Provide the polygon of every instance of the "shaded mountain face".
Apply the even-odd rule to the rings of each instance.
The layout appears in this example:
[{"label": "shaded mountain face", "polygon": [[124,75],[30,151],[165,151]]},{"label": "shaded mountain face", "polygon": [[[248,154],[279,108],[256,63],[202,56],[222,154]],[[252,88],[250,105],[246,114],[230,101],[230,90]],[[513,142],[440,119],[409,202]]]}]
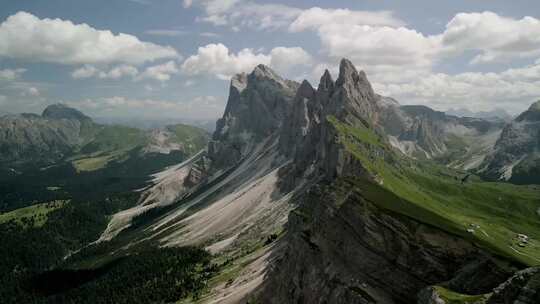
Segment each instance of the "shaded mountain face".
[{"label": "shaded mountain face", "polygon": [[41,116],[44,118],[53,119],[68,119],[72,120],[87,121],[91,119],[79,111],[62,104],[54,104],[47,107],[43,112]]},{"label": "shaded mountain face", "polygon": [[526,184],[533,183],[540,183],[540,101],[531,105],[529,109],[521,114],[511,122],[505,126],[491,153],[488,156],[480,169],[482,173],[488,178]]},{"label": "shaded mountain face", "polygon": [[[111,241],[115,254],[129,254],[130,248],[141,244],[163,246],[202,246],[219,257],[222,275],[212,280],[202,302],[215,303],[243,303],[253,300],[264,303],[413,303],[420,299],[419,294],[436,297],[440,287],[461,294],[485,295],[491,298],[495,290],[502,291],[508,282],[514,292],[528,287],[529,277],[521,281],[508,281],[518,269],[535,264],[540,255],[535,245],[520,244],[515,231],[523,231],[535,238],[540,238],[540,233],[526,224],[536,220],[540,194],[538,189],[469,181],[460,173],[421,159],[397,147],[407,141],[426,158],[439,156],[451,150],[452,142],[465,138],[474,140],[486,134],[496,134],[497,126],[481,119],[452,117],[425,107],[400,106],[395,100],[375,94],[363,71],[358,71],[350,61],[343,59],[337,81],[326,71],[315,89],[306,80],[300,84],[282,79],[268,67],[259,66],[250,74],[236,75],[231,82],[229,103],[205,152],[155,175],[153,185],[143,190],[139,205],[114,215],[98,244]],[[500,209],[509,211],[501,216]],[[469,143],[459,143],[469,149]]]},{"label": "shaded mountain face", "polygon": [[228,102],[223,117],[217,121],[213,137],[208,149],[208,155],[214,162],[216,168],[234,165],[245,156],[253,148],[255,144],[272,135],[281,125],[291,106],[292,99],[298,87],[296,82],[285,80],[269,68],[263,65],[259,65],[249,75],[241,74],[234,76],[231,82]]},{"label": "shaded mountain face", "polygon": [[22,163],[30,161],[41,162],[53,162],[63,158],[71,152],[73,148],[81,144],[84,140],[81,135],[83,128],[93,125],[90,119],[80,112],[62,105],[53,105],[46,108],[41,116],[33,114],[7,115],[0,118],[0,163]]},{"label": "shaded mountain face", "polygon": [[96,157],[102,157],[97,161],[103,163],[123,157],[132,149],[141,148],[141,154],[156,153],[168,154],[172,151],[181,151],[191,155],[199,151],[207,143],[207,135],[205,131],[197,128],[184,125],[173,125],[158,129],[146,131],[129,127],[101,125],[93,122],[91,118],[77,110],[61,104],[47,106],[41,115],[25,113],[0,117],[0,165],[12,167],[28,164],[48,165],[67,160],[73,161],[78,170],[92,169],[85,166],[78,166],[88,160],[95,163]]}]

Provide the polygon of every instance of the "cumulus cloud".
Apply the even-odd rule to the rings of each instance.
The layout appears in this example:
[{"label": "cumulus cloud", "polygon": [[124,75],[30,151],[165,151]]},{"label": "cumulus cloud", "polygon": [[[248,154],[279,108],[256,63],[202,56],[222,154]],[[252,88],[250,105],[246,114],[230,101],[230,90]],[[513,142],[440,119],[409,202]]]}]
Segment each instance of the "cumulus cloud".
[{"label": "cumulus cloud", "polygon": [[26,73],[26,69],[20,68],[16,69],[6,69],[0,70],[0,81],[10,81],[18,79],[25,71]]},{"label": "cumulus cloud", "polygon": [[73,71],[71,74],[72,78],[77,79],[96,77],[102,79],[114,79],[116,80],[125,77],[136,77],[139,73],[138,69],[134,66],[122,64],[115,67],[109,70],[103,71],[91,65],[86,65]]},{"label": "cumulus cloud", "polygon": [[54,19],[41,19],[29,13],[19,12],[5,19],[0,25],[0,56],[27,60],[65,64],[90,64],[120,62],[132,64],[139,64],[157,59],[178,57],[178,53],[171,47],[141,41],[135,36],[121,33],[116,35],[106,30],[97,30],[86,24],[75,24],[68,20]]},{"label": "cumulus cloud", "polygon": [[523,58],[540,56],[540,20],[532,17],[525,17],[518,20],[497,15],[496,13],[490,12],[484,12],[482,13],[462,13],[458,14],[447,24],[446,29],[442,35],[442,42],[447,51],[454,53],[461,53],[468,50],[480,51],[481,53],[472,59],[471,63],[485,63],[513,58]]},{"label": "cumulus cloud", "polygon": [[209,44],[203,47],[199,47],[197,54],[193,55],[186,59],[182,66],[182,71],[189,75],[201,75],[208,74],[213,75],[220,79],[227,80],[234,74],[244,72],[250,72],[256,65],[261,64],[269,65],[282,71],[288,69],[293,66],[310,64],[311,56],[305,51],[299,47],[288,48],[284,47],[277,47],[271,50],[269,54],[257,52],[252,49],[243,49],[236,53],[232,53],[225,45],[221,44]]},{"label": "cumulus cloud", "polygon": [[177,65],[174,61],[170,61],[163,64],[158,65],[149,67],[138,77],[138,80],[145,79],[151,79],[159,81],[167,81],[171,79],[171,75],[176,74],[180,71]]},{"label": "cumulus cloud", "polygon": [[203,47],[199,47],[197,54],[191,56],[186,59],[182,66],[182,71],[187,74],[192,75],[212,74],[221,79],[227,80],[233,75],[237,73],[249,71],[259,64],[269,64],[271,59],[268,55],[254,53],[253,49],[243,49],[236,54],[230,53],[228,48],[224,45],[220,43],[218,44],[209,44]]},{"label": "cumulus cloud", "polygon": [[269,65],[281,71],[287,71],[290,67],[300,65],[309,66],[312,62],[312,58],[310,54],[300,47],[276,47],[271,50],[270,55],[271,59]]},{"label": "cumulus cloud", "polygon": [[498,73],[488,73],[470,72],[453,75],[441,73],[436,73],[405,83],[374,83],[375,87],[379,93],[392,96],[404,103],[411,104],[424,104],[434,106],[439,109],[445,110],[450,108],[463,107],[474,110],[487,110],[498,107],[504,108],[514,112],[518,109],[525,109],[540,96],[540,64],[535,64],[517,69],[511,69]]},{"label": "cumulus cloud", "polygon": [[100,72],[99,74],[99,78],[106,79],[119,79],[125,77],[133,77],[137,76],[139,72],[137,68],[133,66],[129,65],[120,65],[118,66],[113,68],[107,72]]},{"label": "cumulus cloud", "polygon": [[169,61],[165,63],[147,67],[142,73],[139,69],[133,66],[124,64],[116,66],[107,70],[103,70],[91,65],[86,65],[73,71],[70,75],[75,79],[91,78],[93,77],[101,79],[109,79],[116,80],[124,78],[130,78],[135,81],[139,81],[147,79],[161,81],[166,81],[170,80],[172,75],[179,73],[179,69],[175,61]]}]

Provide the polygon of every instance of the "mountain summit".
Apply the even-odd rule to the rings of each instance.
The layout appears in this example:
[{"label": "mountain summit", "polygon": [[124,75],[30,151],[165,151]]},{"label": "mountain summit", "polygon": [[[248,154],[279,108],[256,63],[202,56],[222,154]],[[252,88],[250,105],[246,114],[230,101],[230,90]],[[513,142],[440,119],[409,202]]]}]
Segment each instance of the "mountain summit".
[{"label": "mountain summit", "polygon": [[55,119],[75,119],[81,121],[90,120],[90,118],[79,111],[66,105],[62,104],[54,104],[46,107],[42,113],[42,117],[46,118]]}]

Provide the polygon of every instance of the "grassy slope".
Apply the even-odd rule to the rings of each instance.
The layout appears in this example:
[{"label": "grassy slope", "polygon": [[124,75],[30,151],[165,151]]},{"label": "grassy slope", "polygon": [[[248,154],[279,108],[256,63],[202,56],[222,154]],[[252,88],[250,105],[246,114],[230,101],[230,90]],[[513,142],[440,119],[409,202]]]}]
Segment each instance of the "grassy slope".
[{"label": "grassy slope", "polygon": [[[138,147],[143,147],[149,143],[149,139],[148,135],[145,131],[135,128],[116,125],[107,126],[96,125],[83,128],[82,135],[85,141],[80,151],[76,156],[71,158],[72,163],[78,172],[87,171],[93,171],[101,169],[107,166],[112,161],[121,161],[126,160],[128,152]],[[208,141],[208,133],[204,130],[196,127],[180,124],[166,127],[173,135],[170,140],[176,143],[181,143],[184,148],[184,153],[188,156],[195,154],[205,147]]]},{"label": "grassy slope", "polygon": [[184,144],[185,152],[190,155],[194,154],[205,148],[207,144],[209,138],[208,133],[204,130],[200,128],[192,126],[181,124],[177,124],[166,127],[166,128],[174,134],[173,140]]},{"label": "grassy slope", "polygon": [[466,295],[454,292],[445,288],[436,285],[435,289],[441,298],[448,304],[468,304],[485,303],[486,295]]},{"label": "grassy slope", "polygon": [[116,125],[108,126],[94,125],[93,127],[83,128],[81,132],[84,140],[83,146],[78,154],[70,159],[77,171],[92,171],[104,168],[110,162],[114,160],[120,160],[126,157],[127,153],[134,148],[147,144],[147,137],[144,131],[134,128]]},{"label": "grassy slope", "polygon": [[24,227],[29,223],[24,220],[27,219],[34,218],[33,225],[34,228],[38,228],[43,226],[47,222],[49,213],[61,208],[69,201],[61,200],[46,203],[38,204],[23,208],[17,209],[13,211],[1,214],[0,215],[0,225],[8,222],[13,221],[19,225]]},{"label": "grassy slope", "polygon": [[[375,133],[364,127],[352,127],[329,117],[328,119],[339,132],[341,142],[382,183],[378,184],[361,182],[356,183],[362,194],[380,206],[469,239],[493,252],[513,259],[529,265],[540,265],[540,224],[537,209],[540,205],[540,187],[530,186],[517,186],[512,184],[483,182],[473,178],[464,183],[460,182],[464,174],[426,161],[416,162],[396,154],[380,139],[374,140]],[[530,243],[524,247],[519,247],[516,238],[517,233],[527,234],[531,239]],[[481,226],[472,233],[467,232],[471,224]]]}]

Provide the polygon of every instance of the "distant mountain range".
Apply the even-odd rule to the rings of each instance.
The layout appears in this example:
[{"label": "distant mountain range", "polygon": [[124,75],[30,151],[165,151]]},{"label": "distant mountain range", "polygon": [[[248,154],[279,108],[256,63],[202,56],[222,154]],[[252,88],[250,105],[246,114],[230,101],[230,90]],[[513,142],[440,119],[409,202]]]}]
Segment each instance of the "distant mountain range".
[{"label": "distant mountain range", "polygon": [[512,120],[512,116],[506,111],[504,109],[496,108],[490,111],[484,111],[474,112],[469,110],[465,108],[460,108],[458,109],[450,109],[445,112],[446,114],[461,117],[467,117],[487,119],[501,119],[507,122]]},{"label": "distant mountain range", "polygon": [[32,163],[44,165],[50,165],[60,161],[70,161],[76,164],[93,163],[99,167],[110,161],[121,159],[130,151],[137,148],[141,148],[141,154],[152,152],[165,153],[176,150],[191,154],[200,150],[207,141],[207,133],[201,129],[185,125],[173,125],[147,131],[135,128],[112,125],[103,125],[94,123],[92,119],[77,110],[61,104],[47,106],[42,115],[30,114],[10,114],[0,118],[0,164],[14,166]]}]

